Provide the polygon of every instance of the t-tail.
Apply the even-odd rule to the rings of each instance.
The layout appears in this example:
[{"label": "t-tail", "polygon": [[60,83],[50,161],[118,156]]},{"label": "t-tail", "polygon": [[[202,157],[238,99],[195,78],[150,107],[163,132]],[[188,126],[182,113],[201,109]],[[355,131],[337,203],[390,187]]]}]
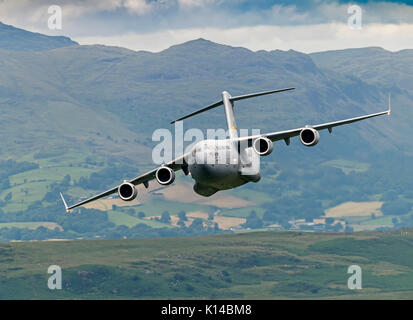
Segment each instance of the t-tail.
[{"label": "t-tail", "polygon": [[171,122],[171,124],[191,117],[204,112],[222,105],[224,105],[228,129],[230,138],[234,138],[234,139],[238,137],[237,128],[233,109],[235,101],[252,98],[265,95],[287,91],[296,89],[294,88],[283,88],[285,89],[280,89],[268,91],[253,93],[248,94],[239,96],[232,96],[226,91],[222,92],[222,100],[216,102],[184,116],[178,119]]}]

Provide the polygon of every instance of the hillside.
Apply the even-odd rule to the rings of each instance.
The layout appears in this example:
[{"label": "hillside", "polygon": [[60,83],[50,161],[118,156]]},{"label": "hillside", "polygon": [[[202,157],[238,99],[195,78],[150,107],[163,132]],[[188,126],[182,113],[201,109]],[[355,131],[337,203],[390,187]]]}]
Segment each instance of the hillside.
[{"label": "hillside", "polygon": [[[264,232],[208,237],[161,239],[47,242],[14,243],[0,244],[1,299],[224,299],[281,299],[285,298],[310,299],[413,299],[413,230],[387,232],[343,234],[330,233],[320,234],[289,232]],[[59,265],[62,269],[62,290],[51,290],[47,289],[48,269],[49,265]],[[349,275],[346,271],[350,265],[359,265],[362,269],[362,290],[349,290],[347,286]]]},{"label": "hillside", "polygon": [[[132,51],[123,48],[98,45],[62,45],[41,51],[34,43],[40,39],[39,35],[3,26],[3,31],[9,38],[20,32],[31,41],[16,37],[14,43],[27,44],[28,48],[17,51],[7,47],[0,49],[0,131],[2,138],[0,149],[0,239],[5,241],[56,238],[70,239],[119,238],[126,234],[136,237],[145,237],[200,234],[217,232],[214,221],[225,228],[301,229],[322,231],[387,229],[413,226],[412,159],[413,142],[410,138],[410,117],[413,116],[410,71],[409,51],[399,53],[405,61],[398,65],[398,55],[374,48],[379,54],[368,55],[380,65],[376,76],[365,76],[374,65],[360,54],[354,63],[359,73],[352,72],[352,59],[341,69],[335,64],[348,53],[332,52],[309,55],[291,50],[256,51],[219,44],[203,39],[198,39],[174,46],[158,53]],[[385,110],[389,91],[393,94],[394,115],[335,129],[332,136],[322,131],[320,143],[314,148],[305,148],[294,138],[288,148],[283,142],[276,143],[274,155],[262,159],[262,181],[235,190],[220,193],[208,199],[191,199],[192,179],[179,175],[176,184],[169,189],[159,190],[154,183],[149,192],[140,188],[138,201],[127,207],[112,199],[80,212],[78,216],[65,216],[58,193],[63,192],[70,203],[84,197],[104,190],[153,167],[151,150],[158,143],[152,140],[153,131],[160,128],[174,129],[168,122],[199,107],[217,100],[224,89],[234,95],[289,86],[297,87],[295,91],[237,103],[235,108],[239,128],[259,128],[262,132],[288,129],[312,123],[318,123]],[[224,112],[219,108],[184,122],[184,128],[225,128]],[[206,230],[176,228],[178,216],[182,211]],[[367,209],[358,216],[342,210],[347,204],[364,203]],[[340,211],[331,222],[324,214],[337,207]],[[170,214],[171,220],[159,221],[163,213]],[[143,231],[141,224],[154,229]],[[52,41],[46,35],[42,41]]]},{"label": "hillside", "polygon": [[[406,143],[408,139],[406,135],[410,127],[409,122],[402,119],[411,119],[411,114],[413,102],[413,50],[403,50],[396,52],[392,52],[376,47],[370,47],[368,48],[350,49],[315,53],[310,55],[313,60],[320,69],[342,75],[360,79],[364,82],[377,88],[382,92],[386,92],[392,96],[394,110],[393,117],[393,122],[397,124],[398,128],[392,128],[391,135],[395,141]],[[410,153],[412,149],[407,147],[399,149],[406,153]]]},{"label": "hillside", "polygon": [[[149,163],[150,159],[141,153],[131,152],[132,146],[126,143],[115,147],[107,140],[108,136],[121,141],[125,139],[129,141],[149,139],[156,128],[170,128],[169,122],[179,116],[217,99],[223,90],[238,94],[265,89],[292,86],[298,87],[294,92],[242,102],[237,105],[237,120],[240,128],[259,128],[264,131],[283,129],[381,110],[385,107],[387,93],[358,79],[347,77],[335,78],[319,70],[308,55],[292,51],[253,52],[249,50],[221,45],[201,39],[172,47],[160,53],[136,52],[119,48],[99,46],[73,46],[40,53],[0,51],[2,75],[0,79],[0,101],[7,112],[1,117],[10,124],[1,131],[7,142],[3,155],[18,154],[22,146],[27,151],[42,149],[47,142],[48,148],[59,148],[63,143],[68,148],[89,148],[91,144],[97,152],[113,155],[120,147],[129,158],[140,159],[140,163]],[[378,152],[401,147],[396,139],[387,139],[395,124],[379,119],[371,121],[369,127],[356,125],[353,130],[336,129],[339,134],[334,143],[326,142],[325,147],[321,146],[322,152],[333,147],[337,153],[342,149],[333,146],[361,136],[361,141],[353,148],[345,147],[346,152],[364,151],[365,143]],[[221,109],[187,121],[184,126],[206,129],[212,125],[225,128],[225,120]],[[47,137],[39,137],[39,128],[47,128]],[[14,132],[12,139],[8,139],[10,132]],[[14,148],[16,143],[22,145]]]},{"label": "hillside", "polygon": [[411,93],[413,88],[410,84],[413,80],[413,50],[409,49],[403,50],[396,52],[391,52],[378,47],[370,47],[366,48],[351,49],[314,53],[310,55],[311,57],[318,66],[324,69],[334,70],[339,73],[350,75],[357,77],[368,83],[376,85],[381,85],[384,90],[394,91],[395,94],[408,92]]}]

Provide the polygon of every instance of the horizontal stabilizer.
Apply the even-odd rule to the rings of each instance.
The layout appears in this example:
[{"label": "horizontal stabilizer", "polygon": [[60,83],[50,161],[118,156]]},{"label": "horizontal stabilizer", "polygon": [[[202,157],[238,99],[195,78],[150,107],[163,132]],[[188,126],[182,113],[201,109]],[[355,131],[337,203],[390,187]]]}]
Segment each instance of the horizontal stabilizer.
[{"label": "horizontal stabilizer", "polygon": [[223,101],[222,100],[207,106],[189,114],[171,122],[171,124],[176,123],[174,122],[180,121],[198,114],[206,111],[212,109],[221,105],[223,105]]},{"label": "horizontal stabilizer", "polygon": [[261,92],[244,95],[232,97],[231,96],[230,101],[236,101],[251,98],[265,95],[282,92],[296,89],[294,88],[284,88],[286,89],[282,89],[267,91]]},{"label": "horizontal stabilizer", "polygon": [[[231,97],[228,99],[232,102],[234,102],[240,100],[266,95],[280,92],[287,91],[295,89],[296,88],[286,88],[284,89],[280,89],[249,94],[245,95]],[[206,111],[217,107],[221,105],[223,105],[223,101],[221,100],[191,113],[171,122],[171,124],[174,124],[175,122],[183,120]]]}]

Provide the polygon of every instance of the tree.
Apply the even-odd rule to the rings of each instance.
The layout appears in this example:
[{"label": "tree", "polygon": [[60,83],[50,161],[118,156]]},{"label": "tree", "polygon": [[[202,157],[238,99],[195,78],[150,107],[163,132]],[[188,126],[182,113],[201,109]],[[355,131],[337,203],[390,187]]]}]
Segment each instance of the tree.
[{"label": "tree", "polygon": [[249,218],[256,218],[257,216],[257,214],[255,210],[252,210],[249,215]]},{"label": "tree", "polygon": [[200,218],[195,218],[190,226],[190,230],[191,229],[194,231],[202,231],[203,229],[203,220]]},{"label": "tree", "polygon": [[168,211],[164,211],[162,214],[160,221],[164,223],[168,223],[169,224],[171,220],[171,219],[170,215]]},{"label": "tree", "polygon": [[388,190],[390,191],[386,191],[382,196],[382,200],[387,201],[393,201],[397,199],[398,197],[398,193],[393,190]]},{"label": "tree", "polygon": [[244,225],[244,227],[253,229],[262,228],[263,226],[263,221],[259,218],[254,210],[252,211],[251,211],[249,216],[247,217],[246,222]]},{"label": "tree", "polygon": [[[7,178],[3,180],[1,184],[1,190],[9,189],[11,187],[10,184],[9,178]],[[26,180],[25,184],[27,182]]]},{"label": "tree", "polygon": [[180,211],[178,214],[179,220],[182,221],[187,221],[186,213],[184,211]]},{"label": "tree", "polygon": [[8,201],[12,199],[12,193],[10,192],[5,196],[4,200],[5,198],[5,201]]},{"label": "tree", "polygon": [[64,186],[68,186],[70,185],[71,177],[68,173],[67,175],[65,175],[61,184]]},{"label": "tree", "polygon": [[385,202],[382,207],[381,210],[385,215],[401,215],[406,214],[410,212],[412,207],[412,204],[405,200],[401,199],[394,201]]},{"label": "tree", "polygon": [[348,226],[346,226],[344,230],[344,232],[349,233],[354,232],[354,229],[352,227]]},{"label": "tree", "polygon": [[277,221],[277,217],[275,213],[274,212],[270,210],[266,210],[263,215],[263,220],[267,222],[272,222]]},{"label": "tree", "polygon": [[142,219],[146,217],[144,216],[146,216],[144,212],[140,211],[138,214],[138,218]]},{"label": "tree", "polygon": [[47,202],[52,202],[50,203],[57,201],[59,198],[58,193],[52,191],[48,191],[50,192],[47,192],[43,199],[43,200]]}]

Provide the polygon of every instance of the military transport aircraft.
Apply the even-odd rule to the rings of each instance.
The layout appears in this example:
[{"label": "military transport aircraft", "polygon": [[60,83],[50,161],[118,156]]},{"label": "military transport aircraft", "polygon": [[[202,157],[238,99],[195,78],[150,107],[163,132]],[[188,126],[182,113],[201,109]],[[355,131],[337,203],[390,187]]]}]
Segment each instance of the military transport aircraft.
[{"label": "military transport aircraft", "polygon": [[97,195],[73,205],[68,206],[62,194],[60,194],[67,212],[75,208],[115,193],[124,201],[131,201],[137,197],[136,185],[143,184],[147,189],[151,180],[156,179],[160,185],[169,185],[175,181],[175,171],[182,170],[186,175],[190,175],[196,181],[193,188],[196,193],[206,197],[210,196],[221,190],[231,189],[245,184],[249,182],[259,182],[260,176],[259,167],[254,169],[253,163],[258,157],[270,155],[273,150],[273,142],[283,140],[289,146],[290,138],[298,136],[302,144],[309,147],[317,144],[320,138],[319,131],[326,129],[331,133],[333,127],[351,123],[391,113],[390,96],[388,110],[344,120],[315,125],[307,125],[303,127],[290,130],[243,137],[239,137],[234,115],[234,102],[241,100],[296,89],[293,88],[266,91],[238,96],[232,96],[226,91],[222,92],[222,100],[207,106],[178,119],[172,122],[180,121],[211,109],[224,105],[229,138],[220,140],[204,140],[195,144],[191,150],[174,160],[166,163],[144,174],[129,180],[125,180],[119,185]]}]

